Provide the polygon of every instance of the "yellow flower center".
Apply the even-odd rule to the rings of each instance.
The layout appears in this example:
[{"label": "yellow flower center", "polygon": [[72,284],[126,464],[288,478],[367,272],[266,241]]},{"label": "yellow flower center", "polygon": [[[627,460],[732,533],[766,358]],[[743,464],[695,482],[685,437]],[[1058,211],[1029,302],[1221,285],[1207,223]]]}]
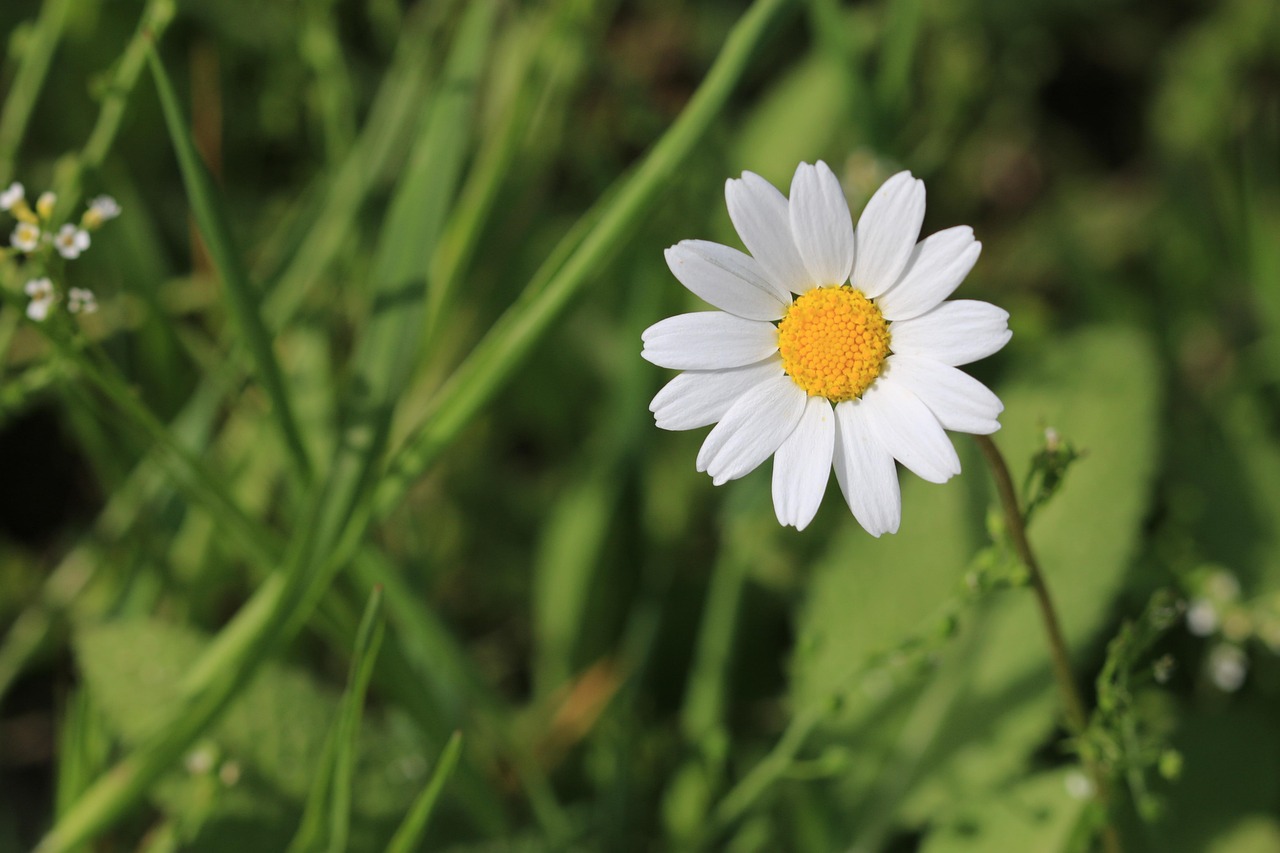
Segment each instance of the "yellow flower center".
[{"label": "yellow flower center", "polygon": [[791,305],[778,327],[779,349],[786,373],[811,396],[822,396],[834,402],[853,400],[860,396],[881,373],[883,363],[889,352],[890,338],[887,325],[880,310],[858,290],[847,286],[815,288],[798,297]]}]

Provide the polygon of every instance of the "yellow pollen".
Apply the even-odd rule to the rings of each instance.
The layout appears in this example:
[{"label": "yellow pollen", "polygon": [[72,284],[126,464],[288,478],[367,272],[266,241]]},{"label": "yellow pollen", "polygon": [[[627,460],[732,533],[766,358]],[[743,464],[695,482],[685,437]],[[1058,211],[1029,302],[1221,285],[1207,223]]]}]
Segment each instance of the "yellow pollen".
[{"label": "yellow pollen", "polygon": [[822,396],[834,402],[853,400],[861,395],[881,373],[883,363],[889,352],[890,338],[887,324],[878,308],[858,290],[846,285],[841,287],[825,287],[812,289],[794,300],[778,327],[779,349],[786,373],[810,396]]}]

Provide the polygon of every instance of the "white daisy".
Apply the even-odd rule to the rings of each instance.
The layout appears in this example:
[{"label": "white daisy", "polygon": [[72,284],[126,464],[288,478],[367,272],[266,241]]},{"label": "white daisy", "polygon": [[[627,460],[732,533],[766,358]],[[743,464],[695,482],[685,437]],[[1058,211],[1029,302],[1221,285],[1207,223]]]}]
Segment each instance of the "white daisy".
[{"label": "white daisy", "polygon": [[40,246],[41,232],[38,226],[28,222],[19,222],[12,233],[11,242],[12,247],[23,252],[33,252]]},{"label": "white daisy", "polygon": [[25,197],[25,192],[24,187],[21,183],[13,182],[8,188],[0,192],[0,210],[7,211],[11,210],[14,206],[23,201]]},{"label": "white daisy", "polygon": [[816,514],[833,466],[843,495],[857,521],[874,536],[898,530],[902,508],[894,459],[926,480],[940,484],[961,471],[958,457],[944,429],[985,435],[997,431],[1002,404],[988,388],[956,368],[995,353],[1010,339],[1006,311],[981,301],[945,301],[973,267],[981,247],[967,226],[950,228],[917,242],[925,210],[925,186],[905,171],[892,177],[871,198],[855,227],[836,175],[821,162],[797,167],[789,199],[762,178],[749,172],[725,185],[730,218],[751,255],[707,241],[686,240],[666,250],[667,264],[684,286],[720,310],[671,316],[645,330],[643,357],[657,365],[684,371],[659,392],[650,405],[659,428],[681,430],[715,424],[697,456],[697,470],[709,472],[716,486],[745,475],[774,455],[772,498],[779,523],[804,529]]},{"label": "white daisy", "polygon": [[33,321],[41,322],[47,318],[49,311],[55,300],[55,293],[50,279],[46,277],[29,280],[24,287],[24,291],[31,300],[26,309],[27,316]]},{"label": "white daisy", "polygon": [[54,239],[54,244],[60,254],[67,259],[75,259],[90,246],[90,238],[88,232],[71,224],[64,224]]}]

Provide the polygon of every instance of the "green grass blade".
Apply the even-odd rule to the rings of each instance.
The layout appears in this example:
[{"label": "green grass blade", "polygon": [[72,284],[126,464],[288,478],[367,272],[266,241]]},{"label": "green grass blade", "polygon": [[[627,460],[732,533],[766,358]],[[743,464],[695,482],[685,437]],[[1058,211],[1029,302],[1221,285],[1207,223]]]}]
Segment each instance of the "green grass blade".
[{"label": "green grass blade", "polygon": [[382,611],[383,593],[381,588],[375,588],[369,600],[358,631],[352,659],[348,685],[342,704],[338,721],[330,813],[329,851],[336,853],[346,850],[349,833],[353,782],[358,754],[360,726],[365,697],[385,630],[385,619]]},{"label": "green grass blade", "polygon": [[87,692],[82,688],[76,690],[67,702],[59,734],[56,797],[56,812],[61,815],[107,764],[111,747],[111,740]]},{"label": "green grass blade", "polygon": [[422,849],[423,839],[429,820],[445,784],[456,766],[461,755],[462,741],[462,732],[455,732],[446,744],[427,784],[413,805],[410,811],[387,847],[387,853],[410,853]]},{"label": "green grass blade", "polygon": [[788,0],[758,0],[733,28],[719,56],[679,118],[617,190],[585,215],[595,221],[563,265],[543,265],[512,306],[499,318],[441,391],[435,407],[425,423],[405,442],[379,488],[377,507],[384,514],[396,505],[412,481],[440,454],[510,378],[519,364],[572,299],[625,241],[635,225],[651,207],[720,112],[759,43],[772,31],[772,25]]},{"label": "green grass blade", "polygon": [[187,124],[163,67],[153,51],[148,53],[148,59],[193,214],[215,266],[222,280],[231,311],[239,325],[270,401],[273,418],[293,459],[296,470],[304,481],[310,478],[311,468],[272,342],[259,314],[259,296],[253,288],[232,239],[227,217],[214,186],[187,130]]},{"label": "green grass blade", "polygon": [[324,832],[328,830],[327,847],[339,852],[346,848],[349,829],[352,783],[358,750],[358,736],[365,697],[375,666],[385,627],[382,589],[375,588],[369,599],[356,634],[347,686],[336,720],[325,745],[325,751],[317,769],[298,831],[289,847],[290,853],[304,853],[324,847]]}]

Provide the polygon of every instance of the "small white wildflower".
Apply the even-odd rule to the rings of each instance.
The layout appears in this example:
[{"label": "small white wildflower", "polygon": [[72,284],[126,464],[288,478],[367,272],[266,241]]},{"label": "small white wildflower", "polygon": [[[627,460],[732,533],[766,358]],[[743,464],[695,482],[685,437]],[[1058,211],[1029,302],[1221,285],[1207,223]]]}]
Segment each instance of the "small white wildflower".
[{"label": "small white wildflower", "polygon": [[211,771],[215,760],[215,752],[210,746],[204,745],[188,753],[184,762],[187,771],[192,775],[204,775]]},{"label": "small white wildflower", "polygon": [[16,205],[25,199],[25,190],[22,184],[18,182],[13,182],[7,189],[0,193],[0,210],[9,211]]},{"label": "small white wildflower", "polygon": [[54,239],[54,244],[60,254],[67,259],[77,259],[81,253],[89,248],[90,240],[88,232],[71,224],[64,224]]},{"label": "small white wildflower", "polygon": [[1077,800],[1085,800],[1091,798],[1094,792],[1094,786],[1091,780],[1081,771],[1077,769],[1068,772],[1064,778],[1064,786],[1069,796]]},{"label": "small white wildflower", "polygon": [[1211,651],[1208,664],[1210,678],[1218,688],[1226,692],[1234,692],[1242,686],[1247,674],[1248,662],[1244,653],[1239,647],[1228,644],[1220,644]]},{"label": "small white wildflower", "polygon": [[11,245],[16,249],[23,252],[33,252],[40,246],[41,232],[38,226],[27,222],[19,222],[12,233],[11,238]]},{"label": "small white wildflower", "polygon": [[55,300],[55,295],[51,280],[46,277],[29,280],[24,287],[24,291],[31,299],[26,310],[27,317],[36,322],[41,322],[45,320]]},{"label": "small white wildflower", "polygon": [[36,211],[41,218],[48,220],[53,214],[57,199],[56,195],[52,192],[46,191],[39,196],[36,203]]},{"label": "small white wildflower", "polygon": [[101,223],[115,218],[119,216],[121,212],[121,207],[113,197],[106,195],[101,195],[96,197],[89,202],[89,209]]},{"label": "small white wildflower", "polygon": [[1209,636],[1217,629],[1219,622],[1217,611],[1212,601],[1204,598],[1193,600],[1187,612],[1186,617],[1188,628],[1196,636]]},{"label": "small white wildflower", "polygon": [[98,308],[95,296],[90,290],[79,288],[69,288],[67,307],[69,312],[74,314],[79,313],[90,314],[96,312]]}]

